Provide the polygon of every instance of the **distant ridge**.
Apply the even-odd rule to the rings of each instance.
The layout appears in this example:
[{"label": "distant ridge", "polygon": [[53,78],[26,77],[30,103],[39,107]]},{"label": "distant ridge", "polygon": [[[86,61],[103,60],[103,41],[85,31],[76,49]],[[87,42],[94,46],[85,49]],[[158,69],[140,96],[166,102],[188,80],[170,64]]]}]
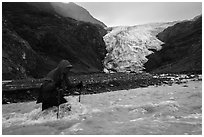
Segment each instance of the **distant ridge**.
[{"label": "distant ridge", "polygon": [[68,3],[52,2],[51,4],[57,13],[64,17],[69,17],[80,21],[89,22],[94,24],[98,24],[104,27],[106,27],[106,25],[102,22],[94,18],[87,10],[80,6],[72,2]]}]

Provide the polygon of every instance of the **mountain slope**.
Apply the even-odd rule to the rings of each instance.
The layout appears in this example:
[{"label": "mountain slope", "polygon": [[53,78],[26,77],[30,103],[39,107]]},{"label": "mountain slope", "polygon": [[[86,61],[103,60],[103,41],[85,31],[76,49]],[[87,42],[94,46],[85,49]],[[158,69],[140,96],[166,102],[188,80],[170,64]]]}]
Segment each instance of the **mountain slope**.
[{"label": "mountain slope", "polygon": [[57,13],[64,17],[69,17],[77,20],[82,21],[88,22],[100,25],[103,27],[106,27],[106,25],[102,22],[94,18],[87,10],[80,6],[72,2],[66,3],[68,4],[64,3],[56,2],[52,2],[51,4]]},{"label": "mountain slope", "polygon": [[164,43],[155,36],[162,31],[169,26],[170,26],[176,23],[177,22],[170,22],[168,23],[156,23],[148,24],[133,26],[129,26],[109,28],[108,29],[109,32],[103,37],[106,44],[106,49],[108,53],[106,55],[104,62],[105,70],[103,71],[109,72],[107,71],[126,72],[139,72],[143,70],[144,69],[143,64],[147,62],[148,61],[146,57],[146,56],[151,54],[155,51],[157,51],[161,49],[161,45]]},{"label": "mountain slope", "polygon": [[[18,3],[11,2],[7,3],[5,1],[2,5],[2,10],[3,18],[2,23],[4,24],[2,27],[4,32],[2,36],[3,42],[2,46],[3,64],[3,79],[16,79],[32,77],[37,78],[43,77],[50,70],[54,68],[58,63],[62,59],[67,59],[72,63],[74,67],[72,71],[76,73],[81,73],[100,72],[103,68],[102,60],[104,59],[106,52],[105,48],[105,44],[98,28],[98,26],[88,23],[79,21],[66,17],[66,18],[61,16],[53,10],[52,6],[48,3],[32,3],[26,3],[22,2]],[[18,76],[14,77],[16,72],[20,73]]]},{"label": "mountain slope", "polygon": [[145,64],[146,70],[158,73],[180,73],[197,72],[201,73],[202,71],[202,16],[198,16],[191,20],[185,21],[183,21],[178,23],[173,26],[166,29],[162,32],[158,34],[158,38],[165,43],[163,46],[162,50],[159,51],[154,54],[153,54],[148,57],[149,61]]}]

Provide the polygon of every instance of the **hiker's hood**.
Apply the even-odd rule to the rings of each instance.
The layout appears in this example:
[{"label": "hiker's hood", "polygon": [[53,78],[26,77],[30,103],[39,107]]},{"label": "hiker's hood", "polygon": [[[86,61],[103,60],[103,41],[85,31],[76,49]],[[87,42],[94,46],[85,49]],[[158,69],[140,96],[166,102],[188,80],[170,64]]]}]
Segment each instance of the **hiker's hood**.
[{"label": "hiker's hood", "polygon": [[60,80],[61,80],[62,76],[65,71],[65,69],[69,68],[73,67],[72,66],[68,60],[62,60],[55,69],[51,71],[47,74],[47,78],[55,81],[56,82]]}]

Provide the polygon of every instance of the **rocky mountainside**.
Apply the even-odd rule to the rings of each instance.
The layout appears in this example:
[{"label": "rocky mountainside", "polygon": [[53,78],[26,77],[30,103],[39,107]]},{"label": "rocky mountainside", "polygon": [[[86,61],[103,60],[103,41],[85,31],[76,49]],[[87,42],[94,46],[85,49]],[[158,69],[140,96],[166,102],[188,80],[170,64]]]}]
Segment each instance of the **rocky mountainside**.
[{"label": "rocky mountainside", "polygon": [[91,23],[93,24],[98,28],[101,35],[105,35],[107,32],[103,29],[107,26],[104,23],[94,18],[87,10],[80,6],[72,2],[67,3],[55,2],[28,2],[26,3],[34,7],[41,11],[51,13],[56,15],[54,16],[59,16],[57,15],[67,18],[71,18],[76,20],[79,21]]},{"label": "rocky mountainside", "polygon": [[67,59],[72,63],[74,67],[72,70],[73,73],[82,73],[99,72],[103,70],[103,66],[102,61],[104,58],[106,53],[105,44],[102,37],[100,31],[104,29],[102,28],[99,29],[97,25],[90,23],[79,21],[68,17],[64,17],[57,13],[51,5],[50,3],[32,3],[16,2],[18,3],[10,2],[3,2],[2,5],[2,65],[2,76],[3,80],[8,79],[23,79],[31,77],[37,78],[41,78],[57,65],[61,59]]},{"label": "rocky mountainside", "polygon": [[106,44],[106,49],[108,53],[107,53],[105,58],[104,61],[105,72],[113,72],[111,71],[120,72],[139,72],[143,70],[144,68],[143,64],[144,65],[148,60],[146,56],[151,54],[155,51],[157,51],[161,49],[163,42],[156,37],[157,34],[162,31],[166,28],[175,24],[177,22],[170,22],[166,23],[156,23],[148,24],[133,26],[125,26],[109,28],[107,29],[108,33],[103,37]]},{"label": "rocky mountainside", "polygon": [[154,54],[153,54],[148,57],[148,61],[145,65],[146,70],[149,71],[157,73],[186,73],[191,72],[202,73],[202,16],[200,15],[191,20],[189,20],[183,21],[178,23],[173,26],[166,29],[162,32],[157,35],[158,39],[159,39],[165,43],[162,49]]},{"label": "rocky mountainside", "polygon": [[56,2],[52,2],[51,4],[57,13],[64,17],[69,17],[77,20],[82,21],[88,22],[100,25],[103,27],[106,27],[106,25],[102,22],[94,18],[87,10],[80,6],[72,2],[66,3],[68,4],[64,3]]}]

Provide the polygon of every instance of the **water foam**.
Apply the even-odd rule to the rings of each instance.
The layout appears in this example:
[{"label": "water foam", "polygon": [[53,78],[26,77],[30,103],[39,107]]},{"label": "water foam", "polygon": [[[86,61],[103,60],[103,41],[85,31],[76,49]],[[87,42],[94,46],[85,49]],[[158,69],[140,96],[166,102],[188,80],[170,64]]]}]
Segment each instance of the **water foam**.
[{"label": "water foam", "polygon": [[[26,113],[23,114],[19,113],[12,113],[4,115],[3,116],[3,121],[2,119],[3,125],[3,127],[9,127],[12,125],[20,125],[25,124],[23,125],[32,124],[36,124],[53,121],[62,120],[68,120],[79,119],[81,115],[88,113],[88,106],[84,105],[83,105],[79,102],[78,102],[77,98],[69,98],[69,102],[64,104],[61,104],[60,106],[59,117],[57,120],[57,112],[58,108],[57,107],[53,107],[49,109],[42,111],[41,112],[41,108],[34,109],[33,111]],[[71,105],[71,111],[69,111],[69,109]]]}]

